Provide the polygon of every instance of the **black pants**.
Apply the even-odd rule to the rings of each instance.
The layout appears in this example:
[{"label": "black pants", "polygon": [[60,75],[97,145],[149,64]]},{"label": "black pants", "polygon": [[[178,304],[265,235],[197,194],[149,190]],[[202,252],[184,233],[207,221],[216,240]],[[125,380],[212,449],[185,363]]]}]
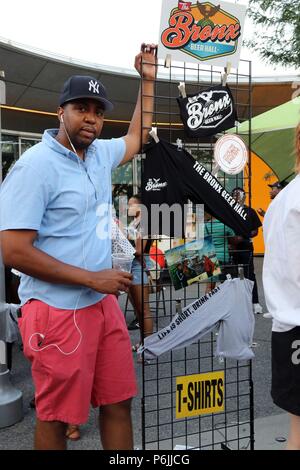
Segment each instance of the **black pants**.
[{"label": "black pants", "polygon": [[254,285],[252,295],[252,303],[254,304],[259,303],[258,295],[258,291],[256,277],[254,269],[254,262],[253,245],[252,248],[247,250],[243,250],[237,251],[233,253],[233,260],[235,265],[243,265],[244,269],[244,276],[254,282]]},{"label": "black pants", "polygon": [[281,408],[290,413],[297,416],[300,416],[300,366],[298,345],[300,337],[300,327],[296,327],[291,330],[286,332],[272,332],[272,388],[271,393],[274,403]]}]

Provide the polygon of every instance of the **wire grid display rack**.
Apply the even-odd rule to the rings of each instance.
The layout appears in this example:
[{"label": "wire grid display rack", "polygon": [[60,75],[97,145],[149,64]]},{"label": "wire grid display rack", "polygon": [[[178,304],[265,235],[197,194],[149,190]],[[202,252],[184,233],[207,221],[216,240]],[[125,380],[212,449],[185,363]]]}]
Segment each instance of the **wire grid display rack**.
[{"label": "wire grid display rack", "polygon": [[[144,361],[142,373],[142,448],[152,450],[195,449],[254,450],[254,423],[252,366],[251,361],[238,361],[226,359],[222,361],[214,356],[216,331],[188,347],[163,354],[156,359],[149,362]],[[158,137],[175,144],[179,138],[185,148],[211,172],[213,165],[213,149],[218,136],[204,139],[190,139],[185,136],[176,99],[179,95],[178,88],[179,82],[185,82],[187,94],[195,94],[204,89],[222,82],[222,70],[206,65],[171,64],[168,68],[158,62],[158,77],[155,84],[153,125],[157,128]],[[223,412],[176,419],[176,377],[206,373],[224,370],[225,384],[225,404]],[[175,313],[203,295],[205,291],[205,282],[200,282],[175,292],[166,272],[160,272],[161,280],[164,286],[164,295],[162,300],[160,288],[150,296],[150,305],[154,323],[154,331],[158,331],[169,324]],[[240,69],[230,74],[229,86],[235,99],[239,123],[251,119],[252,112],[251,93],[251,61],[241,61]],[[243,174],[232,177],[219,172],[218,179],[228,191],[238,186],[244,186],[248,194],[249,206],[251,201],[251,149],[249,144],[249,163]],[[164,238],[164,245],[171,248],[173,240]],[[248,135],[251,144],[251,127]],[[143,157],[140,164],[143,173]],[[161,279],[165,273],[165,280]]]}]

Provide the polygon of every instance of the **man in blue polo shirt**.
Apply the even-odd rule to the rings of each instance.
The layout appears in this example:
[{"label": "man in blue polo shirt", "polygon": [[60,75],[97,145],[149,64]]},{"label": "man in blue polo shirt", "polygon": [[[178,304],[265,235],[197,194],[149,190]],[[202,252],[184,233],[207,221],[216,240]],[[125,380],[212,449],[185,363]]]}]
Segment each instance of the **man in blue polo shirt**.
[{"label": "man in blue polo shirt", "polygon": [[111,195],[111,169],[131,160],[141,147],[140,131],[143,117],[143,144],[147,139],[147,128],[151,127],[154,83],[156,72],[156,45],[143,45],[135,60],[136,69],[145,79],[142,98],[140,92],[127,135],[119,139],[99,140],[104,120],[104,113],[113,108],[100,81],[88,76],[71,76],[64,85],[58,107],[59,129],[45,131],[42,142],[25,152],[2,184],[0,196],[0,216],[1,246],[4,263],[22,272],[19,294],[22,306],[22,315],[19,322],[26,356],[31,362],[35,389],[37,420],[35,439],[35,449],[66,449],[66,423],[77,425],[87,421],[90,402],[100,410],[100,430],[104,449],[132,449],[133,443],[130,410],[132,397],[136,394],[136,384],[129,337],[123,315],[119,308],[115,295],[131,286],[131,275],[111,268],[111,242],[109,234]]}]

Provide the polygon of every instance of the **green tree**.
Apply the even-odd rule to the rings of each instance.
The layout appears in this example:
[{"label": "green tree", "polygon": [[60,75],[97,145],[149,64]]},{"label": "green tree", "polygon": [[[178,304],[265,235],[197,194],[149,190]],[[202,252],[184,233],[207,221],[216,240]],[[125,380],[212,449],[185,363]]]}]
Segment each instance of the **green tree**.
[{"label": "green tree", "polygon": [[249,47],[254,47],[260,54],[263,59],[272,64],[281,64],[285,66],[300,66],[300,0],[249,0],[249,8],[248,13],[258,27],[253,38],[245,43]]}]

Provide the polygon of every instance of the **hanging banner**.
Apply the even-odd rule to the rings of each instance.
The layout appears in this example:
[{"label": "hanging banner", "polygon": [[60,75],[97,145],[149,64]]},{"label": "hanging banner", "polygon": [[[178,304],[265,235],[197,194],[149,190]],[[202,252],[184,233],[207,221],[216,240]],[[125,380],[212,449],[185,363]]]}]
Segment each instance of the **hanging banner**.
[{"label": "hanging banner", "polygon": [[229,61],[234,68],[238,68],[243,37],[246,12],[246,6],[222,1],[200,1],[188,2],[176,0],[162,0],[162,8],[158,54],[158,58],[165,59],[167,55],[171,54],[172,60],[188,62],[202,62],[213,65],[225,67]]},{"label": "hanging banner", "polygon": [[220,85],[204,89],[193,95],[187,95],[186,98],[179,97],[177,100],[179,106],[181,119],[184,125],[185,134],[192,138],[199,138],[211,136],[234,127],[237,119],[237,114],[232,94],[228,86],[223,86]]}]

